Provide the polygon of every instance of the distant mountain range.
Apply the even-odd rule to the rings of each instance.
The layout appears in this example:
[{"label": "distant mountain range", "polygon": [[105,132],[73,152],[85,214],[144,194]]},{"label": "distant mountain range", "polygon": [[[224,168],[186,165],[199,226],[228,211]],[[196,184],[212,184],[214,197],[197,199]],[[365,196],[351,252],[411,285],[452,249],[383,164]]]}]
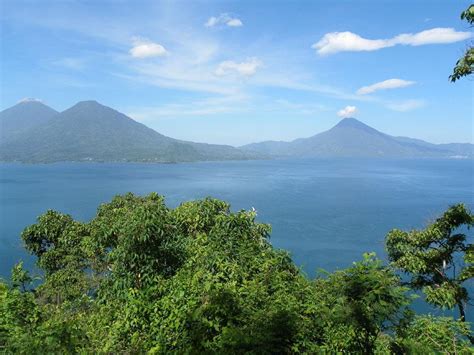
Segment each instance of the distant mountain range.
[{"label": "distant mountain range", "polygon": [[254,159],[260,157],[259,153],[245,152],[232,146],[197,143],[178,140],[165,136],[113,109],[100,104],[95,101],[83,101],[60,113],[37,101],[26,101],[0,112],[0,161],[34,162],[87,161],[170,162],[177,162]]},{"label": "distant mountain range", "polygon": [[227,145],[204,144],[174,139],[163,135],[117,111],[93,101],[83,101],[62,112],[58,112],[38,101],[28,100],[0,112],[0,161],[12,161],[38,163],[46,163],[64,161],[153,162],[161,163],[203,161],[260,159],[264,158],[335,157],[397,157],[401,158],[424,157],[441,157],[474,158],[474,144],[432,144],[418,139],[391,136],[378,131],[353,118],[345,118],[331,129],[308,138],[303,138],[288,142],[269,141],[250,144],[237,148]]},{"label": "distant mountain range", "polygon": [[320,133],[308,138],[301,138],[290,142],[278,141],[267,141],[245,145],[239,148],[248,152],[258,153],[274,157],[377,157],[400,158],[431,157],[468,158],[474,157],[474,145],[466,143],[434,144],[412,138],[391,136],[383,133],[353,118],[345,118],[336,125],[327,131]]}]

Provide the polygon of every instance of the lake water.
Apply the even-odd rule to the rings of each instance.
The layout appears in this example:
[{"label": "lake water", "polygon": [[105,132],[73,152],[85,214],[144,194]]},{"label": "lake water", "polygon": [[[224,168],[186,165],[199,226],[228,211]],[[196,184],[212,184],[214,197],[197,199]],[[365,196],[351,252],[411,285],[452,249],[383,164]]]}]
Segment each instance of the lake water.
[{"label": "lake water", "polygon": [[332,159],[328,160],[287,160],[216,162],[154,165],[150,164],[121,164],[67,163],[44,165],[0,164],[0,277],[8,277],[11,267],[23,257],[31,267],[33,261],[23,251],[19,236],[23,228],[35,222],[35,218],[50,208],[70,214],[77,219],[86,221],[93,217],[99,204],[108,201],[115,195],[130,191],[139,194],[147,194],[153,191],[165,196],[167,204],[172,208],[181,202],[211,196],[231,202],[233,210],[255,208],[258,212],[258,220],[272,224],[273,229],[271,240],[274,246],[289,250],[295,261],[311,276],[319,268],[330,270],[347,267],[355,260],[359,260],[363,252],[374,251],[385,260],[384,237],[391,228],[409,229],[423,227],[451,204],[463,202],[474,209],[474,160],[388,160]]}]

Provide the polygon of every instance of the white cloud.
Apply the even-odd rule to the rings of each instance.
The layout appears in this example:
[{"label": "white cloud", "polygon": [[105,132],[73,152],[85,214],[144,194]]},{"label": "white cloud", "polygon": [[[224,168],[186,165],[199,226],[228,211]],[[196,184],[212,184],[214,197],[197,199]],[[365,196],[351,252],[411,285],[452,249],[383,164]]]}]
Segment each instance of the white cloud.
[{"label": "white cloud", "polygon": [[[81,3],[75,3],[67,8],[74,16],[64,16],[60,7],[48,7],[47,11],[39,5],[27,13],[23,11],[16,11],[16,20],[26,24],[86,37],[93,41],[99,41],[104,47],[87,58],[86,64],[94,64],[95,60],[108,61],[117,64],[109,67],[109,74],[134,82],[155,87],[193,92],[232,95],[252,92],[252,95],[259,95],[263,88],[276,87],[299,91],[314,92],[328,97],[347,100],[343,102],[362,101],[375,102],[376,98],[369,95],[359,96],[325,84],[313,76],[313,70],[305,65],[299,55],[289,56],[289,48],[295,49],[293,39],[283,39],[278,43],[261,37],[253,39],[244,46],[238,41],[229,41],[217,36],[210,36],[210,30],[239,24],[246,21],[233,13],[225,24],[213,22],[214,28],[199,27],[189,32],[189,24],[197,17],[192,7],[173,2],[166,2],[166,5],[154,6],[146,14],[145,18],[132,13],[117,17],[103,16],[99,13],[91,14],[89,7]],[[259,68],[251,80],[242,80],[242,76],[234,75],[217,76],[214,71],[225,58],[223,53],[237,53],[238,58],[258,57],[265,65],[265,70]],[[144,44],[131,42],[137,33],[143,34],[142,43],[157,41],[173,54],[159,57],[160,61],[150,60],[138,60],[122,49]],[[54,77],[57,86],[87,87],[94,86],[93,82],[63,75]],[[43,16],[45,10],[48,16]]]},{"label": "white cloud", "polygon": [[226,26],[235,27],[239,27],[243,25],[242,21],[239,19],[236,18],[232,19],[226,23],[228,25]]},{"label": "white cloud", "polygon": [[131,48],[129,52],[134,58],[142,58],[157,57],[164,56],[168,54],[167,50],[160,44],[152,42],[148,40],[144,39],[134,39],[134,47]]},{"label": "white cloud", "polygon": [[312,45],[312,48],[316,49],[320,55],[325,55],[345,51],[374,51],[386,47],[387,45],[385,40],[369,40],[351,32],[332,32],[324,35],[322,39],[316,43]]},{"label": "white cloud", "polygon": [[214,27],[218,25],[225,25],[231,27],[239,27],[243,26],[243,24],[241,20],[226,13],[222,13],[217,17],[211,16],[207,21],[204,26],[207,27]]},{"label": "white cloud", "polygon": [[405,34],[401,34],[396,37],[392,40],[397,44],[416,46],[431,44],[439,44],[452,43],[468,39],[472,37],[472,33],[466,32],[457,31],[452,28],[432,28],[434,29],[427,30],[413,34],[411,33]]},{"label": "white cloud", "polygon": [[319,55],[327,55],[345,51],[373,51],[398,45],[404,45],[417,46],[431,44],[440,44],[451,43],[460,41],[473,37],[470,32],[457,31],[452,28],[435,28],[421,32],[401,34],[389,39],[368,39],[351,32],[333,32],[325,34],[318,42],[312,45],[312,48],[316,49]]},{"label": "white cloud", "polygon": [[219,77],[215,76],[215,70],[219,63],[218,56],[220,49],[220,44],[214,39],[207,37],[199,36],[199,33],[187,33],[177,32],[167,38],[167,42],[173,43],[173,55],[164,57],[159,62],[153,61],[126,61],[129,71],[127,72],[116,72],[115,75],[120,77],[158,87],[198,92],[217,93],[225,95],[235,94],[244,84],[233,76]]},{"label": "white cloud", "polygon": [[43,101],[40,99],[35,98],[31,98],[25,97],[27,98],[24,98],[18,101],[18,103],[36,102],[38,102],[42,103]]},{"label": "white cloud", "polygon": [[373,93],[377,91],[382,90],[400,88],[406,87],[415,84],[415,82],[414,81],[410,81],[399,79],[397,79],[393,78],[395,79],[390,79],[367,86],[362,87],[358,89],[356,93],[359,95],[363,95]]},{"label": "white cloud", "polygon": [[246,61],[238,63],[233,61],[224,61],[220,63],[214,73],[218,76],[222,76],[233,73],[236,73],[243,76],[251,76],[255,74],[258,68],[262,66],[262,62],[256,58],[250,58]]},{"label": "white cloud", "polygon": [[207,22],[206,22],[204,26],[207,27],[213,27],[218,23],[218,19],[217,18],[213,16],[214,17],[210,17]]},{"label": "white cloud", "polygon": [[391,103],[387,104],[387,107],[392,110],[401,112],[405,112],[417,109],[425,106],[425,100],[411,99],[410,100],[406,100],[404,101]]},{"label": "white cloud", "polygon": [[357,108],[354,106],[346,106],[345,108],[338,111],[337,114],[340,117],[344,118],[353,116],[357,111]]}]

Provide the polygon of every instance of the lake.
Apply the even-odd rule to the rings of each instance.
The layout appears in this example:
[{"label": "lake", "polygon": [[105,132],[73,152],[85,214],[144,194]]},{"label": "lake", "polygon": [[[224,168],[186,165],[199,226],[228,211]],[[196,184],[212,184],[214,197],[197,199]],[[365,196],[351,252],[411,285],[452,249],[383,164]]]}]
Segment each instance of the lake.
[{"label": "lake", "polygon": [[463,202],[474,209],[474,162],[470,160],[413,160],[314,159],[300,160],[239,161],[171,164],[136,164],[64,163],[44,165],[0,164],[0,277],[8,277],[11,267],[22,258],[29,267],[33,263],[23,250],[19,236],[23,228],[35,222],[35,218],[50,208],[70,214],[77,219],[86,221],[93,217],[99,204],[108,201],[115,195],[130,191],[139,194],[147,194],[153,191],[165,196],[168,206],[173,207],[184,201],[211,196],[230,202],[233,210],[256,208],[258,219],[273,226],[271,241],[275,247],[289,249],[295,261],[311,276],[319,268],[333,270],[350,266],[354,260],[359,260],[364,252],[374,251],[385,260],[384,237],[391,228],[421,228],[441,213],[451,204]]}]

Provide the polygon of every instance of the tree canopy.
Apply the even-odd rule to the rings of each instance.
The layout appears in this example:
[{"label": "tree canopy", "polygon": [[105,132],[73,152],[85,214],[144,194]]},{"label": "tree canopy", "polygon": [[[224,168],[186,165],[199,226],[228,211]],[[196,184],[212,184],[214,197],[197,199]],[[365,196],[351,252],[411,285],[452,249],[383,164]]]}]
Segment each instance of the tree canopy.
[{"label": "tree canopy", "polygon": [[314,353],[404,353],[435,352],[470,353],[470,324],[455,319],[414,314],[410,307],[412,298],[409,287],[404,285],[394,269],[384,264],[373,254],[365,254],[362,260],[343,270],[321,274],[310,280],[292,261],[288,253],[274,248],[269,241],[271,226],[257,222],[255,211],[232,211],[227,203],[210,198],[185,203],[174,209],[167,208],[161,195],[153,194],[143,197],[127,194],[99,206],[95,217],[87,223],[74,220],[71,216],[50,210],[39,217],[37,223],[25,229],[22,235],[26,248],[37,257],[37,265],[42,271],[40,282],[32,282],[32,278],[20,263],[13,269],[11,281],[0,283],[0,350],[9,353],[248,353],[263,354]]},{"label": "tree canopy", "polygon": [[[468,76],[472,74],[474,70],[474,47],[471,45],[469,45],[464,54],[456,63],[453,72],[449,77],[450,81],[455,82],[463,77]],[[471,4],[468,8],[461,13],[461,20],[465,20],[472,26],[474,23],[474,4]]]},{"label": "tree canopy", "polygon": [[474,277],[474,245],[469,241],[466,233],[474,224],[474,217],[464,204],[460,204],[451,207],[424,230],[415,230],[408,232],[393,229],[387,236],[386,244],[389,257],[395,267],[410,275],[410,286],[416,289],[422,289],[428,302],[439,307],[451,309],[457,306],[459,310],[461,320],[465,320],[465,305],[469,300],[468,292],[464,284]]}]

